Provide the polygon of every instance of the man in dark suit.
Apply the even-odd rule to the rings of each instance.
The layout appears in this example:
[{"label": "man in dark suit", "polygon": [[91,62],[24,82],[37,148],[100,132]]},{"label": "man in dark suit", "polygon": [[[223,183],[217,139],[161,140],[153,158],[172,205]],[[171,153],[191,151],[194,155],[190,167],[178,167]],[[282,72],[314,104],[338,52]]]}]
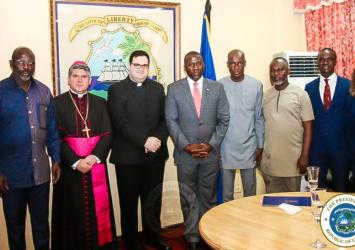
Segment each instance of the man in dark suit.
[{"label": "man in dark suit", "polygon": [[[159,249],[172,249],[160,237],[160,217],[162,190],[162,183],[164,174],[165,162],[168,156],[168,152],[166,143],[168,135],[164,113],[165,97],[163,86],[157,82],[147,78],[149,70],[149,55],[143,51],[134,51],[129,57],[130,69],[129,76],[121,82],[113,85],[108,92],[108,105],[114,134],[113,145],[110,161],[115,164],[118,189],[120,200],[122,234],[126,247],[130,250],[143,249],[138,237],[138,220],[137,209],[139,196],[141,200],[143,232],[145,237],[146,243]],[[148,213],[149,208],[153,208],[154,216]]]},{"label": "man in dark suit", "polygon": [[345,132],[345,112],[346,102],[348,94],[350,81],[335,74],[334,70],[337,60],[337,56],[334,50],[330,48],[323,48],[318,55],[318,65],[320,72],[320,77],[307,84],[305,88],[310,97],[315,117],[313,138],[310,155],[310,164],[320,166],[319,187],[326,187],[326,177],[329,168],[331,170],[332,178],[332,187],[335,191],[342,192],[346,191],[347,169],[346,141]]},{"label": "man in dark suit", "polygon": [[187,77],[180,80],[169,85],[166,104],[166,113],[167,125],[171,136],[175,146],[174,152],[174,156],[177,167],[177,171],[179,184],[180,196],[186,230],[185,234],[188,244],[188,249],[197,249],[200,238],[198,230],[198,223],[202,215],[208,210],[216,205],[216,192],[217,178],[219,166],[220,144],[227,130],[229,121],[229,105],[222,84],[216,82],[202,77],[204,66],[203,58],[198,52],[192,51],[187,53],[184,59],[184,67],[187,74]]}]

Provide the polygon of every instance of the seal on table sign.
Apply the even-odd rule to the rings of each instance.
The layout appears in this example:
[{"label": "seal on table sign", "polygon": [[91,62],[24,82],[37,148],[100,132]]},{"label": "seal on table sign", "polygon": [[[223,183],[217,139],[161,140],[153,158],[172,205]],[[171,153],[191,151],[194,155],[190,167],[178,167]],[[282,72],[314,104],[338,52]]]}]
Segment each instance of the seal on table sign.
[{"label": "seal on table sign", "polygon": [[325,205],[322,211],[321,216],[321,228],[325,237],[332,243],[337,246],[344,247],[351,247],[355,246],[355,195],[349,194],[342,194],[334,197],[329,200]]}]

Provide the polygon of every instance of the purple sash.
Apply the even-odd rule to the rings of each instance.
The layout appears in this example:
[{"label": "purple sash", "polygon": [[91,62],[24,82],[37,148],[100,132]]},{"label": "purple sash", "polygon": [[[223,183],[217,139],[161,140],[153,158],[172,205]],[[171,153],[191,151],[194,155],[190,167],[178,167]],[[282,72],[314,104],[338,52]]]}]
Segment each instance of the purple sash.
[{"label": "purple sash", "polygon": [[[96,215],[97,220],[98,232],[98,241],[99,247],[109,242],[112,242],[111,223],[110,218],[110,214],[109,195],[108,188],[106,184],[107,176],[106,178],[105,165],[102,163],[96,163],[92,166],[91,173],[92,181]],[[88,138],[83,138],[65,137],[64,139],[71,148],[78,156],[83,157],[90,155],[100,138],[100,136],[96,136]]]}]

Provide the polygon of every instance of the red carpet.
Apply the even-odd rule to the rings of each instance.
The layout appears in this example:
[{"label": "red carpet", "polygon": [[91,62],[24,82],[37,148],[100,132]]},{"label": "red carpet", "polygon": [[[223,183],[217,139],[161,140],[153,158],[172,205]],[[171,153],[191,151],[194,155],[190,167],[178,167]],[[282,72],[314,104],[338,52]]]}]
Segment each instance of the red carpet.
[{"label": "red carpet", "polygon": [[[168,228],[165,228],[162,232],[162,239],[166,241],[172,248],[174,250],[185,250],[187,249],[186,242],[184,238],[184,226],[182,225],[175,225],[177,226],[172,226]],[[120,238],[118,239],[119,245],[119,249],[122,250],[126,250],[122,239]],[[155,250],[155,248],[146,246],[146,250]]]}]

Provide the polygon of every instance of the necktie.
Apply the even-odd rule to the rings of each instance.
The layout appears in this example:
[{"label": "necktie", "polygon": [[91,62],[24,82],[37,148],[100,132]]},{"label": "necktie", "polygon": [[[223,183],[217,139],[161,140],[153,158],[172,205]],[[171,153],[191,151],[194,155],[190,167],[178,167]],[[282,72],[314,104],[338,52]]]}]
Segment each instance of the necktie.
[{"label": "necktie", "polygon": [[329,79],[324,79],[325,83],[324,95],[323,98],[324,107],[327,111],[328,110],[331,104],[331,96],[330,87],[328,81],[329,83]]},{"label": "necktie", "polygon": [[197,116],[200,117],[201,103],[201,98],[202,100],[201,94],[198,88],[198,82],[196,82],[192,85],[194,86],[193,89],[193,98],[195,106],[196,112],[197,112]]}]

